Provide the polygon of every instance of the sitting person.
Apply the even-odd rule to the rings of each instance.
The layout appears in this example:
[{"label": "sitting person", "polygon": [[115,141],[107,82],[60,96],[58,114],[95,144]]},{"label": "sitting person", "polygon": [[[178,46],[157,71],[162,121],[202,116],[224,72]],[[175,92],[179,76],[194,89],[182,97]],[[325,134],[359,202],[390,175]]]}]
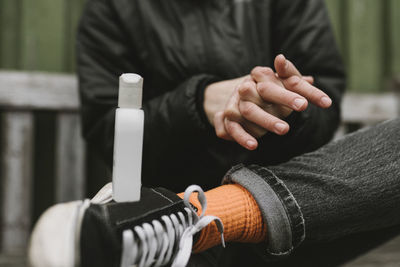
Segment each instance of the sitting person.
[{"label": "sitting person", "polygon": [[[145,119],[142,182],[148,188],[160,186],[168,189],[143,189],[140,203],[115,203],[111,201],[109,188],[92,201],[76,202],[57,206],[44,214],[32,236],[30,255],[32,266],[128,266],[135,264],[142,266],[172,264],[182,267],[190,257],[188,266],[324,266],[337,265],[396,233],[400,223],[398,201],[399,190],[398,119],[319,148],[330,141],[338,125],[340,116],[340,102],[345,85],[345,75],[323,0],[199,1],[152,1],[88,0],[79,29],[77,48],[84,134],[89,144],[96,148],[111,168],[112,160],[115,108],[117,104],[118,76],[125,72],[136,72],[144,77],[144,105]],[[180,192],[192,184],[198,184],[207,191],[199,203],[193,197],[184,204],[174,192]],[[218,245],[222,238],[216,226],[211,215],[220,218],[219,228],[223,225],[227,248],[222,251]],[[192,235],[200,231],[194,238],[194,248],[197,254],[190,255]],[[207,216],[196,218],[204,209]],[[362,242],[372,236],[375,242]],[[208,201],[208,209],[203,206],[205,197]]]}]

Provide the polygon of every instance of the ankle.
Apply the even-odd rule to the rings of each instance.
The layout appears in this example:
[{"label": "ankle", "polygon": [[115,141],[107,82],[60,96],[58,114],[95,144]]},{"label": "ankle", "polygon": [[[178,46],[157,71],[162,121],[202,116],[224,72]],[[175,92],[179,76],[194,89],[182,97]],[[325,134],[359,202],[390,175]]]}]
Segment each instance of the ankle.
[{"label": "ankle", "polygon": [[[249,192],[239,185],[235,184],[221,186],[206,192],[208,206],[207,207],[206,215],[213,215],[219,217],[222,221],[224,225],[224,237],[226,242],[235,242],[256,243],[261,242],[266,239],[266,225],[263,221],[260,211],[256,202]],[[221,237],[214,222],[202,230],[194,247],[194,252],[200,252],[217,245],[221,243]],[[199,207],[198,201],[196,195],[192,195],[190,202],[197,207]],[[201,215],[201,209],[197,212]]]}]

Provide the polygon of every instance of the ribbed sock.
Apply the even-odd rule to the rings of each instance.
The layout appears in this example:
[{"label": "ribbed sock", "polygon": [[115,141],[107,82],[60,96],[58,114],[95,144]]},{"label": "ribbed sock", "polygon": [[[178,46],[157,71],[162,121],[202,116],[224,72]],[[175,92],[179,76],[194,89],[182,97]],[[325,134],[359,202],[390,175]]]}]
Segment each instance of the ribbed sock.
[{"label": "ribbed sock", "polygon": [[[263,242],[266,238],[266,225],[263,221],[262,215],[256,202],[250,193],[244,188],[237,184],[230,184],[221,186],[206,192],[207,204],[207,209],[204,215],[213,215],[218,217],[222,220],[224,227],[224,237],[226,242],[233,242],[256,243]],[[221,243],[221,237],[215,224],[216,223],[212,223],[202,230],[198,239],[193,248],[194,252],[200,252],[217,245]],[[198,214],[201,214],[200,206],[195,193],[189,198],[192,204],[199,208]],[[183,192],[179,196],[183,199]]]}]

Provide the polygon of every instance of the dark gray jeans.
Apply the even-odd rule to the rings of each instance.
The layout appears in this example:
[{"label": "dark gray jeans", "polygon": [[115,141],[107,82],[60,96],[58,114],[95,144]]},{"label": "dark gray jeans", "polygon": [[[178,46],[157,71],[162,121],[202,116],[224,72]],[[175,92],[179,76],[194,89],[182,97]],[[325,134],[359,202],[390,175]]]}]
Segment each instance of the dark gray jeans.
[{"label": "dark gray jeans", "polygon": [[[239,175],[245,169],[252,171],[252,167],[242,167],[228,175],[235,177],[229,179],[244,185],[255,197],[261,209],[266,213],[271,209],[271,198],[259,192],[260,185],[253,181],[261,178],[268,183],[278,197],[279,202],[287,216],[285,221],[269,217],[271,221],[265,220],[269,229],[275,229],[277,233],[269,232],[275,246],[281,246],[286,242],[285,238],[289,235],[294,248],[291,255],[271,262],[267,252],[269,244],[250,245],[246,244],[230,244],[227,249],[215,248],[198,255],[193,255],[189,266],[336,266],[343,263],[393,237],[400,234],[400,118],[349,135],[340,140],[331,143],[314,152],[297,157],[282,165],[260,167],[265,171],[256,173],[254,177]],[[269,180],[274,176],[285,189],[274,187]],[[291,233],[285,233],[281,226],[288,222]],[[293,202],[295,202],[297,210],[292,207]],[[301,223],[297,222],[300,217]]]}]

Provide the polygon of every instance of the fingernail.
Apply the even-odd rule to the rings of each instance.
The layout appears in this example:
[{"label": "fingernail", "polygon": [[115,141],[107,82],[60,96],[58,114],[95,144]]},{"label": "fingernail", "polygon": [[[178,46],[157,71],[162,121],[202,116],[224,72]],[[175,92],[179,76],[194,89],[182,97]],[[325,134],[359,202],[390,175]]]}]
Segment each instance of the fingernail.
[{"label": "fingernail", "polygon": [[322,105],[323,106],[328,107],[332,104],[332,100],[328,97],[325,96],[321,98],[320,102]]},{"label": "fingernail", "polygon": [[247,147],[250,148],[254,148],[252,147],[256,146],[256,142],[250,140],[246,142]]},{"label": "fingernail", "polygon": [[298,98],[294,100],[293,104],[294,108],[298,110],[302,108],[306,103],[306,100],[299,98]]},{"label": "fingernail", "polygon": [[282,123],[277,123],[275,124],[275,128],[279,134],[280,133],[281,133],[285,131],[286,129],[286,124]]}]

